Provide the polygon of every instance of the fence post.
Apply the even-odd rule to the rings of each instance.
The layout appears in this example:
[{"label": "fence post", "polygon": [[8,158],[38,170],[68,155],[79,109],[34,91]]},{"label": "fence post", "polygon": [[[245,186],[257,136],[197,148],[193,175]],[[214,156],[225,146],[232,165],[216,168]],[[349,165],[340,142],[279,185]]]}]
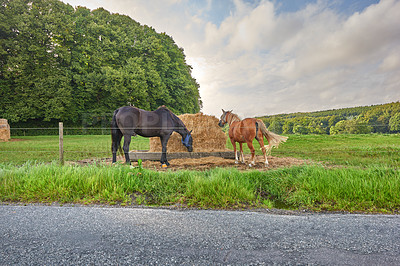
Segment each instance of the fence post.
[{"label": "fence post", "polygon": [[64,156],[63,145],[63,122],[59,122],[59,156],[60,164],[63,165],[64,165],[64,158],[63,154]]}]

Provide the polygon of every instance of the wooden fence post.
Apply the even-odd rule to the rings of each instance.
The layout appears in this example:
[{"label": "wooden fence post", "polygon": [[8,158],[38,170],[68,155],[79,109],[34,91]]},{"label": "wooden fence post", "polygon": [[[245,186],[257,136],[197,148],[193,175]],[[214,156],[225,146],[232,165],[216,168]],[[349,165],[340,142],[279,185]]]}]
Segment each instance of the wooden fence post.
[{"label": "wooden fence post", "polygon": [[63,122],[59,122],[59,156],[60,164],[63,165],[64,165],[64,159],[63,142]]}]

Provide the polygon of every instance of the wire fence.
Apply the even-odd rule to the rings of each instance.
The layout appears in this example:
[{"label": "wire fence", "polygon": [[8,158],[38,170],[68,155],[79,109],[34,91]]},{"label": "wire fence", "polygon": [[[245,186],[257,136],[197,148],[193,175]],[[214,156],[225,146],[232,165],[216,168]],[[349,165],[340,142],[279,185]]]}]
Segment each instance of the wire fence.
[{"label": "wire fence", "polygon": [[[97,146],[95,152],[107,154],[111,152],[111,128],[101,127],[92,128],[72,127],[63,127],[63,136],[66,137],[66,144],[65,151],[69,153],[75,153],[92,152],[85,148],[85,143],[79,144],[79,140],[70,139],[73,136],[96,135],[103,136]],[[10,128],[11,136],[10,142],[26,140],[31,136],[39,136],[43,137],[51,135],[50,134],[40,134],[44,131],[51,131],[52,135],[55,136],[59,135],[59,128],[53,127],[34,127],[30,128]],[[8,150],[5,146],[0,148],[0,153],[25,152],[53,152],[58,151],[57,143],[51,142],[46,143],[46,140],[41,140],[42,148],[31,147],[34,149],[25,148],[21,150],[16,149]],[[148,149],[148,145],[143,141],[135,141],[135,138],[132,138],[132,144],[135,145],[135,149],[140,150]],[[346,150],[349,152],[365,152],[360,150]],[[104,144],[105,136],[110,135],[110,138]],[[78,145],[79,150],[71,150],[71,147],[76,149]],[[305,154],[316,151],[304,151]],[[24,131],[30,134],[19,134]],[[86,134],[76,134],[76,132],[82,132]],[[48,148],[51,143],[53,145],[51,149]],[[387,151],[383,150],[378,152],[384,153]],[[287,134],[290,140],[291,134]],[[353,137],[358,135],[347,135]],[[301,138],[302,135],[295,135]],[[399,133],[393,134],[395,137]],[[325,149],[321,146],[321,150]],[[8,145],[9,149],[12,146]],[[93,145],[90,146],[92,149]]]},{"label": "wire fence", "polygon": [[[71,127],[64,127],[61,122],[59,127],[36,127],[14,128],[8,128],[9,132],[4,141],[0,140],[0,162],[5,162],[9,161],[18,162],[26,160],[45,161],[51,161],[58,160],[63,164],[65,160],[80,160],[86,158],[110,158],[112,154],[111,147],[111,129],[104,127],[93,128]],[[140,141],[132,137],[131,147],[133,146],[137,149],[148,149],[148,145],[144,141]]]}]

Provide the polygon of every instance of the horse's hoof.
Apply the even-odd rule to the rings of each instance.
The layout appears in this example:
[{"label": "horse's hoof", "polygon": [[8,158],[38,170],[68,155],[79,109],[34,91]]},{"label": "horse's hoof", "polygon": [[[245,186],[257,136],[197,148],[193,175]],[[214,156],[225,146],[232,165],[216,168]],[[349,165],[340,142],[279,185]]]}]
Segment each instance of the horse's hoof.
[{"label": "horse's hoof", "polygon": [[162,164],[162,168],[167,168],[168,167],[167,164]]},{"label": "horse's hoof", "polygon": [[236,161],[235,160],[235,164],[238,164],[240,162]]}]

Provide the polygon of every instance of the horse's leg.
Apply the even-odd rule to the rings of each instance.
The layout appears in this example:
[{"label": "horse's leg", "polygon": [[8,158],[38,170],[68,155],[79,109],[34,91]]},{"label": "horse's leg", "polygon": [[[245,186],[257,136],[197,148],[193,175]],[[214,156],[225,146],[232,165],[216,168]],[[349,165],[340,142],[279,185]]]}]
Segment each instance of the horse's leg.
[{"label": "horse's leg", "polygon": [[236,143],[232,138],[230,139],[234,150],[235,158],[235,164],[238,164],[239,160],[238,158],[236,146]]},{"label": "horse's leg", "polygon": [[167,144],[169,139],[171,135],[171,134],[168,135],[166,135],[160,136],[160,139],[162,147],[162,152],[161,159],[160,161],[163,166],[165,164],[167,166],[169,166],[170,165],[168,161],[167,160],[167,154],[166,156],[167,148]]},{"label": "horse's leg", "polygon": [[251,152],[251,161],[249,165],[251,167],[255,165],[255,150],[253,145],[251,141],[247,141],[247,143],[246,141],[247,145],[249,148]]},{"label": "horse's leg", "polygon": [[265,166],[268,166],[269,163],[267,157],[266,152],[266,148],[264,146],[263,136],[262,134],[258,136],[257,139],[261,149],[263,153],[264,158]]},{"label": "horse's leg", "polygon": [[120,149],[121,140],[123,135],[122,134],[119,130],[115,132],[112,132],[112,163],[115,163],[117,159],[117,153],[118,149]]},{"label": "horse's leg", "polygon": [[125,135],[124,136],[124,141],[123,150],[125,155],[126,163],[130,165],[131,164],[129,156],[129,147],[131,140],[131,135],[127,135],[129,134]]},{"label": "horse's leg", "polygon": [[245,163],[244,156],[243,147],[243,143],[240,142],[239,145],[240,145],[240,149],[241,161],[243,163]]}]

